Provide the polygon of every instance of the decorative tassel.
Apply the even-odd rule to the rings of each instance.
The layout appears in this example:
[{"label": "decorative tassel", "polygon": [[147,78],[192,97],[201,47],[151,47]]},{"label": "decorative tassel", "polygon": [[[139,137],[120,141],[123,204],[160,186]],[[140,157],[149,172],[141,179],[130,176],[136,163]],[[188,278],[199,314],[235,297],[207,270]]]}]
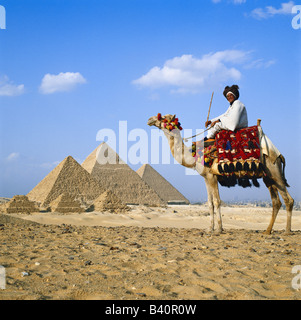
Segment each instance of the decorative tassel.
[{"label": "decorative tassel", "polygon": [[233,187],[237,184],[237,179],[235,175],[236,174],[233,174],[229,176],[229,184],[232,188]]},{"label": "decorative tassel", "polygon": [[219,182],[221,186],[225,186],[224,180],[224,176],[218,176],[218,182]]},{"label": "decorative tassel", "polygon": [[229,167],[227,163],[225,163],[224,165],[224,169],[223,167],[225,173],[229,173]]},{"label": "decorative tassel", "polygon": [[259,182],[258,181],[255,177],[252,177],[252,182],[254,186],[259,188],[260,186]]},{"label": "decorative tassel", "polygon": [[224,171],[221,164],[218,164],[218,170],[221,175]]},{"label": "decorative tassel", "polygon": [[228,187],[229,189],[230,187],[230,181],[229,176],[224,176],[224,186]]},{"label": "decorative tassel", "polygon": [[229,173],[233,173],[235,171],[235,167],[232,161],[229,165]]},{"label": "decorative tassel", "polygon": [[237,180],[238,185],[242,187],[243,185],[243,178],[239,177]]},{"label": "decorative tassel", "polygon": [[243,186],[242,184],[243,188],[251,187],[251,184],[248,178],[243,178]]},{"label": "decorative tassel", "polygon": [[256,171],[257,169],[257,167],[254,161],[253,163],[252,161],[251,166],[251,171]]},{"label": "decorative tassel", "polygon": [[250,170],[249,165],[248,161],[247,163],[246,161],[243,166],[244,171],[249,171]]},{"label": "decorative tassel", "polygon": [[259,173],[263,171],[264,168],[262,163],[260,162],[258,166],[258,169],[257,169]]},{"label": "decorative tassel", "polygon": [[237,162],[236,165],[236,171],[239,171],[237,172],[242,171],[243,167],[241,162]]}]

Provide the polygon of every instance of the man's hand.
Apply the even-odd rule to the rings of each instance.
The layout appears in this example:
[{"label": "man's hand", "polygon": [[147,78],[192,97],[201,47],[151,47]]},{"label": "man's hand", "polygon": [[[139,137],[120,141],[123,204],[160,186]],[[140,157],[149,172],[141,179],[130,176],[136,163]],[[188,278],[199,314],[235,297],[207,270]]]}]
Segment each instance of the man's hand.
[{"label": "man's hand", "polygon": [[211,123],[210,119],[209,121],[206,121],[205,125],[206,129]]},{"label": "man's hand", "polygon": [[[221,121],[219,119],[217,120],[213,122],[212,122],[210,127],[212,127],[217,123]],[[211,121],[210,120],[210,122],[211,122]]]}]

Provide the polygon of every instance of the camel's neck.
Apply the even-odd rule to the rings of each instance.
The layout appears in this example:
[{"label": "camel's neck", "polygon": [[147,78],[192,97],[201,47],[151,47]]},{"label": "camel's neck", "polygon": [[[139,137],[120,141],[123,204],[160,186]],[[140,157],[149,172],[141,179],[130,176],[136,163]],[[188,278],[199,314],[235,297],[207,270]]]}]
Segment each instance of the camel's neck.
[{"label": "camel's neck", "polygon": [[179,131],[173,130],[173,134],[170,134],[164,131],[166,137],[167,137],[170,147],[171,153],[178,163],[186,167],[190,168],[194,168],[195,166],[195,159],[187,147],[183,142],[181,135]]}]

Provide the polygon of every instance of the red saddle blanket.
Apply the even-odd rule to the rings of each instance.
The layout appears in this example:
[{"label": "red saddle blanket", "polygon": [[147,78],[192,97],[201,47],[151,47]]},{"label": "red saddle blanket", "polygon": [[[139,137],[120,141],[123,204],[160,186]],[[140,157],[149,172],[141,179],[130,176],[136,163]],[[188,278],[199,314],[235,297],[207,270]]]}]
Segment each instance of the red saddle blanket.
[{"label": "red saddle blanket", "polygon": [[219,162],[223,162],[241,160],[248,160],[246,159],[254,160],[260,158],[260,149],[258,131],[258,126],[252,126],[246,128],[240,129],[234,132],[226,130],[223,130],[217,133],[215,139],[215,145],[217,149],[218,159]]}]

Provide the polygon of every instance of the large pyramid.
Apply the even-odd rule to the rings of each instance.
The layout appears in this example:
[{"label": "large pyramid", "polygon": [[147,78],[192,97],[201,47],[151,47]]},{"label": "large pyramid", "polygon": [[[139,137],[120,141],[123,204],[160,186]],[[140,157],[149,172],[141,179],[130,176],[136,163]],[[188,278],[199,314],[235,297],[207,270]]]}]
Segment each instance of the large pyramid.
[{"label": "large pyramid", "polygon": [[92,202],[96,198],[106,190],[101,187],[97,181],[93,179],[89,173],[74,159],[70,156],[68,156],[56,167],[33,189],[27,195],[30,200],[38,202],[42,207],[46,207],[63,193],[67,193],[71,196],[88,204]]},{"label": "large pyramid", "polygon": [[148,164],[145,164],[136,171],[139,176],[151,187],[155,190],[162,199],[168,202],[173,203],[183,203],[188,204],[190,203],[188,199],[187,199],[174,187],[163,177],[154,169]]},{"label": "large pyramid", "polygon": [[101,186],[105,189],[113,191],[125,204],[138,204],[154,206],[160,206],[166,204],[150,186],[142,180],[138,174],[133,170],[123,161],[120,158],[113,149],[111,149],[104,141],[90,154],[82,164],[82,167],[91,173],[92,177],[99,181]]}]

